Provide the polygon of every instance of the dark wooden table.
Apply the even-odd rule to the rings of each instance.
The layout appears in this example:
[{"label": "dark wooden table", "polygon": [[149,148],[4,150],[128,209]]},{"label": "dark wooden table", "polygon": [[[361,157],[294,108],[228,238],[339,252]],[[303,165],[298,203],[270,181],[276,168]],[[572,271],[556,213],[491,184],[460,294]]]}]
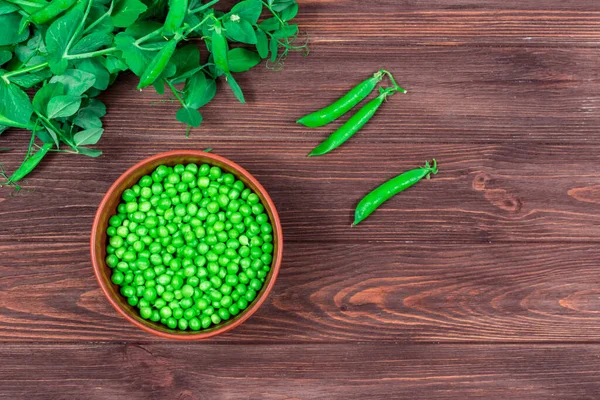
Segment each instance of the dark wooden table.
[{"label": "dark wooden table", "polygon": [[[228,88],[220,90],[215,101],[204,109],[205,123],[187,139],[174,117],[176,104],[160,103],[152,90],[136,91],[134,78],[125,76],[102,97],[109,107],[100,159],[53,154],[28,180],[28,190],[14,197],[4,188],[0,198],[0,399],[369,399],[596,399],[600,397],[600,134],[600,2],[593,0],[427,0],[337,1],[313,0],[301,2],[300,25],[311,37],[311,56],[291,55],[280,73],[258,68],[239,77],[249,104],[237,104]],[[94,278],[88,252],[89,231],[97,205],[110,184],[131,164],[163,150],[208,148],[239,163],[253,173],[271,193],[282,219],[286,241],[283,267],[273,293],[263,307],[243,326],[214,340],[198,343],[172,343],[145,334],[120,317],[104,298]],[[325,137],[331,129],[307,130],[293,124],[297,117],[327,103],[382,66],[394,72],[410,94],[392,97],[368,127],[337,152],[315,160],[304,155]],[[361,196],[384,180],[434,157],[440,162],[440,174],[392,200],[360,227],[350,228],[354,207]],[[14,130],[2,135],[2,142],[18,149],[1,157],[10,170],[21,161],[29,137]]]}]

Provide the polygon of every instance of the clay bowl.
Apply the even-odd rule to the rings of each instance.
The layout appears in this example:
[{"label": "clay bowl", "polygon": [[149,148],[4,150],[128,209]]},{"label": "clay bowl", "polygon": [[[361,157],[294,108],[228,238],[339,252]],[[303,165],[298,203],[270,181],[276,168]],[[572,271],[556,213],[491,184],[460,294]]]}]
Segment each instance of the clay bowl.
[{"label": "clay bowl", "polygon": [[[274,204],[263,186],[247,171],[235,163],[223,157],[208,152],[190,150],[161,153],[148,158],[131,167],[114,182],[103,198],[95,217],[91,234],[91,257],[95,275],[104,294],[115,309],[124,317],[139,328],[145,331],[164,338],[183,340],[199,340],[209,338],[226,332],[240,325],[254,314],[264,302],[272,289],[279,271],[282,259],[283,241],[281,224]],[[112,283],[110,278],[112,271],[105,263],[107,237],[106,232],[109,218],[116,213],[116,209],[121,200],[121,196],[124,190],[134,185],[141,177],[150,173],[160,165],[174,166],[181,163],[205,163],[219,167],[235,176],[242,181],[258,195],[270,219],[273,229],[273,239],[274,249],[272,265],[264,284],[254,300],[246,309],[233,318],[206,330],[196,331],[181,331],[141,318],[138,309],[128,304],[125,297],[120,294],[118,286]]]}]

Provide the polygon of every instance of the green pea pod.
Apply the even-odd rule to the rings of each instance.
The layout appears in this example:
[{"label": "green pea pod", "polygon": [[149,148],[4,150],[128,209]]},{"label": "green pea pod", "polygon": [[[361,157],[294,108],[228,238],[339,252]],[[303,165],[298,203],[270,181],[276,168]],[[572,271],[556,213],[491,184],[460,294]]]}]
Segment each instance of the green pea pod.
[{"label": "green pea pod", "polygon": [[222,32],[222,28],[218,22],[215,22],[214,29],[212,35],[212,52],[214,60],[215,65],[220,69],[227,75],[229,74],[228,55],[227,57],[228,49],[228,45],[227,41]]},{"label": "green pea pod", "polygon": [[60,14],[65,11],[72,7],[78,0],[54,0],[48,5],[32,14],[29,18],[30,21],[36,24],[40,25],[52,20]]},{"label": "green pea pod", "polygon": [[318,146],[309,153],[308,157],[324,155],[337,148],[345,142],[357,132],[371,119],[387,97],[395,92],[395,89],[386,89],[378,96],[369,102],[364,106],[337,130]]},{"label": "green pea pod", "polygon": [[165,69],[173,54],[176,48],[178,41],[177,39],[171,39],[154,57],[143,73],[137,88],[141,89],[150,85],[156,80]]},{"label": "green pea pod", "polygon": [[320,110],[300,118],[297,122],[310,128],[320,127],[326,125],[335,120],[343,115],[367,97],[384,77],[384,71],[379,71],[371,77],[365,80],[356,86],[345,95],[330,105]]},{"label": "green pea pod", "polygon": [[176,30],[180,28],[185,18],[187,12],[188,6],[188,0],[169,0],[169,10],[167,14],[163,28],[163,34],[169,36],[174,34]]},{"label": "green pea pod", "polygon": [[22,179],[34,169],[40,162],[48,152],[54,145],[51,143],[45,143],[35,154],[24,161],[21,165],[9,178],[8,183],[15,183]]},{"label": "green pea pod", "polygon": [[427,161],[425,166],[404,173],[384,183],[365,196],[358,204],[355,211],[355,217],[353,225],[357,225],[375,211],[379,206],[392,197],[402,191],[414,185],[425,177],[429,178],[430,174],[438,174],[437,161],[433,158],[431,166]]}]

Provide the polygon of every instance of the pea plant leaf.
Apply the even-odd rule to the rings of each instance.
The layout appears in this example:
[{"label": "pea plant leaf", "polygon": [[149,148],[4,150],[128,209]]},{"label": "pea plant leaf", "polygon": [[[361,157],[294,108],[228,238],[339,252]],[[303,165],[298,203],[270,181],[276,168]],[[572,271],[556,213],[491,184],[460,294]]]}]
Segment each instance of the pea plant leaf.
[{"label": "pea plant leaf", "polygon": [[32,102],[33,108],[39,113],[46,116],[46,111],[48,103],[51,98],[65,94],[65,89],[64,85],[60,82],[56,82],[52,83],[48,83],[38,90],[35,95]]},{"label": "pea plant leaf", "polygon": [[297,34],[298,32],[298,25],[296,24],[291,24],[283,26],[272,34],[276,38],[285,38],[293,36]]},{"label": "pea plant leaf", "polygon": [[281,12],[294,4],[296,4],[296,0],[268,0],[268,4],[272,7],[273,10],[277,12]]},{"label": "pea plant leaf", "polygon": [[100,156],[102,153],[102,151],[96,149],[92,149],[84,147],[78,147],[77,150],[79,153],[86,156],[95,158],[96,157]]},{"label": "pea plant leaf", "polygon": [[26,93],[17,86],[8,84],[2,80],[0,80],[0,125],[24,128],[28,127],[31,116],[33,112],[33,108]]},{"label": "pea plant leaf", "polygon": [[193,74],[200,66],[200,53],[198,47],[192,44],[190,44],[177,49],[171,59],[172,62],[176,69],[175,75],[178,80],[173,83],[178,83],[182,82]]},{"label": "pea plant leaf", "polygon": [[226,78],[227,82],[232,90],[237,99],[244,105],[245,101],[243,93],[240,87],[237,82],[232,75],[228,75]]},{"label": "pea plant leaf", "polygon": [[23,17],[17,12],[13,12],[8,14],[0,15],[0,27],[2,27],[2,32],[0,35],[0,46],[13,45],[21,42],[27,39],[30,33],[26,30],[19,34],[19,26]]},{"label": "pea plant leaf", "polygon": [[6,2],[7,1],[1,0],[0,1],[0,15],[3,15],[11,13],[19,10],[19,7],[14,4]]},{"label": "pea plant leaf", "polygon": [[257,40],[256,47],[259,54],[262,59],[267,58],[269,53],[269,42],[267,36],[263,30],[259,29],[256,32],[256,36]]},{"label": "pea plant leaf", "polygon": [[52,83],[59,82],[63,84],[67,94],[75,96],[80,96],[93,86],[96,80],[96,76],[93,74],[82,70],[74,69],[68,69],[63,75],[56,75],[51,78],[49,82]]},{"label": "pea plant leaf", "polygon": [[233,6],[233,7],[229,13],[228,16],[236,15],[252,24],[256,24],[262,12],[262,4],[261,0],[246,0],[240,2]]},{"label": "pea plant leaf", "polygon": [[69,54],[78,54],[90,52],[100,49],[111,44],[113,40],[113,36],[109,34],[102,32],[93,32],[80,39],[71,49]]},{"label": "pea plant leaf", "polygon": [[256,44],[257,40],[255,32],[253,27],[251,23],[245,20],[237,18],[237,20],[231,19],[225,21],[224,25],[225,31],[225,35],[230,39],[239,42],[249,44]]},{"label": "pea plant leaf", "polygon": [[[135,38],[136,39],[142,38],[150,33],[159,29],[163,26],[161,24],[155,21],[140,20],[127,27],[125,31],[126,34]],[[164,39],[160,36],[154,37],[156,38],[151,38],[144,43],[150,43],[156,41],[160,41],[164,42]]]},{"label": "pea plant leaf", "polygon": [[85,34],[90,31],[99,32],[110,33],[115,29],[110,17],[114,10],[114,0],[109,1],[111,2],[103,1],[93,1],[85,25]]},{"label": "pea plant leaf", "polygon": [[12,59],[12,52],[11,52],[7,50],[0,50],[0,66],[6,63]]},{"label": "pea plant leaf", "polygon": [[153,57],[154,53],[142,50],[135,45],[135,38],[122,32],[115,36],[115,45],[122,53],[125,62],[131,71],[137,76],[141,76]]},{"label": "pea plant leaf", "polygon": [[183,92],[183,98],[186,106],[197,109],[205,105],[213,99],[216,93],[216,82],[212,79],[207,79],[205,75],[202,71],[199,71],[186,81]]},{"label": "pea plant leaf", "polygon": [[181,122],[185,124],[189,125],[193,127],[197,127],[201,124],[202,120],[202,116],[197,109],[185,106],[179,109],[176,114],[176,119]]},{"label": "pea plant leaf", "polygon": [[236,48],[228,51],[228,56],[229,68],[231,72],[243,72],[247,71],[255,66],[261,62],[262,60],[259,54],[253,51],[248,50],[244,48]]},{"label": "pea plant leaf", "polygon": [[42,53],[46,53],[46,48],[41,31],[38,29],[34,29],[31,37],[25,42],[21,43],[17,45],[14,51],[17,58],[24,64],[28,64],[33,57]]},{"label": "pea plant leaf", "polygon": [[74,134],[73,139],[75,145],[78,146],[89,145],[93,145],[97,143],[103,133],[103,128],[89,128],[91,129],[86,129],[78,132]]},{"label": "pea plant leaf", "polygon": [[279,49],[279,44],[276,38],[271,38],[270,44],[269,46],[271,54],[270,60],[271,62],[275,62],[277,60]]},{"label": "pea plant leaf", "polygon": [[291,20],[296,17],[297,14],[299,10],[298,4],[295,1],[294,3],[290,5],[286,8],[281,11],[280,16],[282,20],[287,21]]},{"label": "pea plant leaf", "polygon": [[49,119],[68,117],[76,113],[80,106],[81,102],[81,96],[66,95],[62,95],[51,98],[48,103],[47,110],[47,115]]},{"label": "pea plant leaf", "polygon": [[261,29],[267,32],[271,32],[277,30],[281,25],[278,19],[274,17],[264,20],[257,26]]},{"label": "pea plant leaf", "polygon": [[47,69],[39,71],[20,75],[11,77],[10,82],[19,86],[26,89],[30,88],[44,81],[52,76],[52,72]]},{"label": "pea plant leaf", "polygon": [[100,118],[106,114],[106,108],[104,104],[100,101],[96,99],[91,99],[88,105],[80,109],[77,114],[73,121],[74,124],[84,129],[99,128],[103,127]]},{"label": "pea plant leaf", "polygon": [[127,70],[128,68],[127,64],[120,58],[111,56],[100,57],[100,62],[109,73],[110,74],[115,74],[119,72]]},{"label": "pea plant leaf", "polygon": [[100,90],[105,90],[108,88],[110,81],[110,75],[106,69],[102,65],[97,58],[90,58],[76,63],[77,69],[84,71],[91,74],[95,76],[95,80],[93,86],[93,88]]},{"label": "pea plant leaf", "polygon": [[45,42],[48,53],[48,61],[50,68],[54,74],[60,75],[64,73],[68,67],[68,61],[65,57],[67,50],[68,43],[76,33],[79,24],[83,18],[83,13],[77,6],[58,19],[51,24],[46,33],[46,40]]},{"label": "pea plant leaf", "polygon": [[133,24],[143,12],[147,10],[148,7],[145,4],[138,0],[116,0],[113,13],[111,17],[112,22],[115,27],[121,27],[119,28],[127,27]]}]

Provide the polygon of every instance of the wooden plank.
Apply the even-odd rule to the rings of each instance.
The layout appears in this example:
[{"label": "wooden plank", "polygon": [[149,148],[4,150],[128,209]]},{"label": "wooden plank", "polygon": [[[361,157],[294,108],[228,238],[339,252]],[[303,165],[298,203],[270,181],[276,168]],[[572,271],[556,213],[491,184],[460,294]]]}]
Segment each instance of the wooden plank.
[{"label": "wooden plank", "polygon": [[[320,244],[291,242],[286,245],[282,270],[274,290],[268,300],[252,318],[234,331],[216,339],[225,342],[313,342],[358,341],[523,343],[556,342],[600,342],[600,264],[600,250],[596,244],[507,245],[429,245],[390,243],[353,244],[326,242]],[[0,341],[117,341],[132,340],[153,341],[157,339],[140,331],[117,314],[103,296],[93,276],[85,242],[79,241],[64,243],[3,241],[0,250]]]},{"label": "wooden plank", "polygon": [[543,346],[508,345],[492,346],[365,344],[299,345],[248,345],[240,344],[229,346],[202,344],[137,345],[133,344],[95,345],[33,345],[5,345],[0,356],[0,396],[4,398],[20,398],[49,400],[75,398],[144,400],[150,399],[341,399],[389,398],[400,399],[483,399],[489,400],[511,398],[560,399],[595,399],[600,389],[597,377],[600,346],[557,345]]},{"label": "wooden plank", "polygon": [[[287,241],[338,242],[388,241],[493,243],[500,242],[598,242],[600,235],[600,216],[597,211],[600,176],[594,169],[600,147],[547,145],[524,146],[516,144],[494,145],[418,144],[394,146],[383,143],[368,143],[371,139],[363,135],[349,141],[342,149],[325,157],[308,159],[306,155],[314,143],[298,145],[285,142],[255,143],[220,142],[213,147],[215,152],[239,162],[257,177],[271,194],[280,212]],[[197,139],[175,142],[151,142],[145,139],[113,137],[105,159],[53,155],[28,180],[29,188],[14,198],[6,187],[0,194],[6,200],[0,203],[0,240],[35,240],[68,242],[87,240],[95,211],[105,191],[120,174],[136,162],[161,150],[177,148],[203,148],[214,145]],[[386,180],[406,170],[417,167],[434,156],[440,162],[440,173],[429,181],[425,181],[389,201],[366,222],[355,229],[350,227],[355,206],[364,195]],[[21,157],[10,157],[16,165]]]}]

